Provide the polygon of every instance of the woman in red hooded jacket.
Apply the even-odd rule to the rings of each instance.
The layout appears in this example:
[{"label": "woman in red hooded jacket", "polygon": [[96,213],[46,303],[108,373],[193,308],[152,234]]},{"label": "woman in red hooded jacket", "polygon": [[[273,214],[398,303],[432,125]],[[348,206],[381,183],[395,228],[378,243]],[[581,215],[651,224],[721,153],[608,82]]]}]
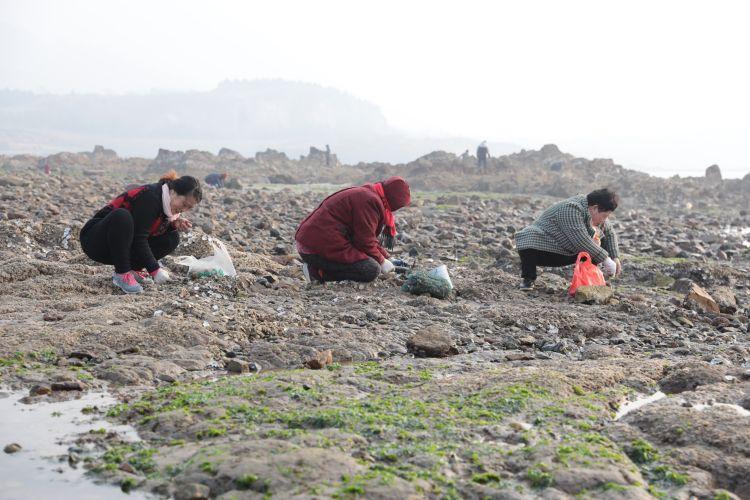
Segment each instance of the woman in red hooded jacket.
[{"label": "woman in red hooded jacket", "polygon": [[346,280],[368,282],[375,280],[380,272],[391,272],[395,268],[388,259],[389,255],[384,246],[392,250],[396,233],[393,212],[410,204],[410,189],[406,181],[400,177],[391,177],[385,181],[348,188],[330,195],[300,224],[295,236],[297,248],[304,263],[303,270],[306,280],[318,282]]}]

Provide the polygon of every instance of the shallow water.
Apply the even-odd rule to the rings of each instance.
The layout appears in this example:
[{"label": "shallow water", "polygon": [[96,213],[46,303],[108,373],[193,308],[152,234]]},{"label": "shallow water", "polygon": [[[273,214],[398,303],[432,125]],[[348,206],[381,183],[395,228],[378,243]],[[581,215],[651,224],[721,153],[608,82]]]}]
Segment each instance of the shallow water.
[{"label": "shallow water", "polygon": [[750,411],[749,411],[742,407],[737,405],[724,403],[712,403],[710,404],[701,404],[695,405],[691,408],[701,411],[715,409],[727,409],[735,412],[742,416],[750,416]]},{"label": "shallow water", "polygon": [[51,498],[85,500],[103,499],[148,498],[145,494],[135,491],[126,496],[117,486],[95,483],[86,473],[81,462],[76,469],[67,463],[68,447],[73,446],[77,435],[91,430],[104,428],[108,431],[116,431],[126,440],[139,440],[135,430],[128,426],[117,426],[93,416],[84,415],[81,411],[86,406],[108,407],[116,403],[115,398],[106,393],[88,392],[77,399],[61,402],[45,402],[28,405],[18,401],[28,393],[17,391],[0,392],[0,449],[11,443],[18,443],[22,448],[19,452],[8,454],[0,451],[0,497],[4,500],[27,500]]},{"label": "shallow water", "polygon": [[627,402],[621,405],[616,414],[615,420],[619,420],[628,414],[642,407],[666,397],[666,394],[658,390],[657,392],[648,396],[644,395],[638,396],[635,400]]}]

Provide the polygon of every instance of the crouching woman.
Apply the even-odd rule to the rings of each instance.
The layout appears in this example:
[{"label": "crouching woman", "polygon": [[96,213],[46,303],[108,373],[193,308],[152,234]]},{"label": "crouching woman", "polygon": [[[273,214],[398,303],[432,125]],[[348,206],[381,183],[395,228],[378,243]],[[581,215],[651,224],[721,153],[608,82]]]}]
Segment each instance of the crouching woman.
[{"label": "crouching woman", "polygon": [[149,274],[157,284],[170,280],[168,272],[160,267],[158,260],[174,251],[179,242],[178,231],[187,231],[193,226],[189,220],[182,218],[181,214],[195,207],[202,200],[202,192],[198,180],[190,176],[179,177],[172,171],[160,179],[158,183],[136,187],[118,196],[97,212],[83,227],[80,234],[80,240],[84,253],[95,262],[114,265],[113,284],[128,294],[142,292],[145,279]]},{"label": "crouching woman", "polygon": [[605,274],[619,276],[621,271],[617,236],[614,229],[607,220],[617,207],[619,202],[619,196],[614,192],[606,188],[593,191],[587,195],[578,195],[559,202],[547,209],[530,225],[515,234],[517,249],[520,257],[522,282],[518,287],[522,290],[533,290],[538,266],[559,267],[575,264],[579,252],[588,252],[594,264],[602,264]]},{"label": "crouching woman", "polygon": [[410,187],[402,177],[392,177],[384,181],[347,188],[330,195],[300,224],[295,236],[298,251],[304,263],[303,271],[308,282],[345,281],[372,282],[382,272],[390,272],[395,268],[389,260],[387,248],[392,250],[396,233],[394,212],[410,203]]}]

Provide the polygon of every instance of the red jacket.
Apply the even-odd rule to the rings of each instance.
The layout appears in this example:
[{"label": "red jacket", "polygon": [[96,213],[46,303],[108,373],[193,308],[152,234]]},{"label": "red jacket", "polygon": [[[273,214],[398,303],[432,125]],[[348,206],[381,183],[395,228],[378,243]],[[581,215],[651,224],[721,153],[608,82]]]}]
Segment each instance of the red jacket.
[{"label": "red jacket", "polygon": [[[300,224],[295,237],[301,252],[315,254],[332,261],[342,263],[353,263],[371,257],[381,264],[388,254],[378,241],[378,237],[383,230],[385,223],[386,206],[370,184],[339,191],[328,197]],[[409,185],[401,177],[393,177],[382,182],[385,198],[392,212],[409,204],[410,200]]]}]

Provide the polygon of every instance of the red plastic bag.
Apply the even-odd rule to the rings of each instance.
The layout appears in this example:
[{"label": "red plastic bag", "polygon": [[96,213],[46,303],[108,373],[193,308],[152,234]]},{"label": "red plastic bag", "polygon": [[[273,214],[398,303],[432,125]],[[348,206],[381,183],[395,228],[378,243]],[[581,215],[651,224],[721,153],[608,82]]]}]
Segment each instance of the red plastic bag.
[{"label": "red plastic bag", "polygon": [[581,286],[606,286],[606,282],[603,275],[602,271],[595,265],[591,261],[590,255],[586,252],[580,252],[577,257],[573,276],[569,290],[571,296],[575,295],[577,288]]}]

